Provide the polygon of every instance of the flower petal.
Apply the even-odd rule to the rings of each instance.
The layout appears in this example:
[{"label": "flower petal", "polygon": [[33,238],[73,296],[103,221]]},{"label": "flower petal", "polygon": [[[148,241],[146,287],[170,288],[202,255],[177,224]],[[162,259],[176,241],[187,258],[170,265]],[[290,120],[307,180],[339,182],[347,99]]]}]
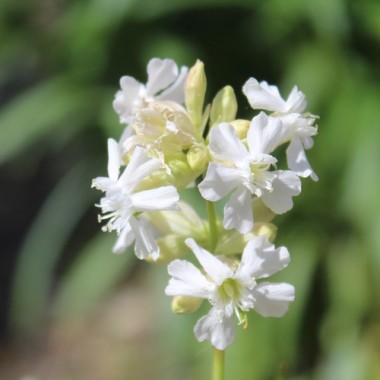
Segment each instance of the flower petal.
[{"label": "flower petal", "polygon": [[130,222],[132,230],[136,240],[135,245],[135,253],[136,257],[142,260],[146,259],[150,256],[155,260],[159,257],[159,247],[154,236],[154,231],[152,227],[148,223],[143,220],[138,219],[134,217],[131,217]]},{"label": "flower petal", "polygon": [[111,138],[109,139],[108,140],[108,172],[109,178],[115,181],[117,181],[117,180],[119,176],[119,171],[121,163],[121,160],[119,148],[117,141]]},{"label": "flower petal", "polygon": [[147,68],[148,76],[148,80],[146,86],[147,91],[147,95],[152,97],[162,90],[166,88],[175,81],[178,75],[178,68],[176,64],[173,60],[169,59],[162,59],[154,58],[149,61]]},{"label": "flower petal", "polygon": [[241,181],[241,169],[232,168],[226,167],[223,165],[215,163],[210,163],[208,168],[204,179],[198,186],[200,192],[203,198],[207,200],[215,202],[221,199],[238,186]]},{"label": "flower petal", "polygon": [[236,278],[240,278],[246,282],[253,278],[257,279],[267,277],[285,268],[290,263],[290,256],[286,247],[280,247],[276,250],[274,245],[264,236],[259,236],[251,239],[246,246],[243,252],[241,261],[236,272]]},{"label": "flower petal", "polygon": [[135,239],[135,237],[132,231],[130,224],[126,224],[124,228],[122,229],[118,238],[112,249],[112,253],[118,254],[122,253],[132,244]]},{"label": "flower petal", "polygon": [[188,72],[188,68],[186,67],[182,67],[178,76],[174,83],[164,90],[162,92],[158,97],[157,95],[157,99],[164,100],[171,100],[181,104],[184,102],[184,86],[187,76]]},{"label": "flower petal", "polygon": [[229,161],[233,163],[238,163],[247,159],[248,159],[249,155],[247,150],[243,143],[239,140],[233,127],[227,123],[220,123],[212,128],[210,132],[210,142],[209,147],[215,156],[220,159],[225,161]]},{"label": "flower petal", "polygon": [[179,194],[174,186],[163,186],[163,187],[147,190],[141,191],[130,195],[130,199],[132,204],[136,211],[142,211],[163,210],[172,209],[176,207],[176,203],[179,199]]},{"label": "flower petal", "polygon": [[198,341],[210,340],[212,345],[219,350],[223,350],[232,343],[235,337],[235,326],[233,318],[228,318],[223,315],[220,315],[218,310],[215,308],[211,308],[208,314],[207,314],[198,320],[194,328],[194,332],[196,337]]},{"label": "flower petal", "polygon": [[287,112],[303,113],[307,106],[306,96],[305,98],[305,96],[302,92],[298,90],[297,86],[294,86],[286,101],[286,104]]},{"label": "flower petal", "polygon": [[234,228],[240,232],[240,233],[245,234],[251,231],[253,227],[253,219],[251,198],[252,198],[250,191],[241,185],[233,192],[229,200],[226,204],[224,208],[224,219],[223,224],[226,229],[230,229]]},{"label": "flower petal", "polygon": [[306,153],[304,147],[300,138],[295,137],[291,141],[286,151],[287,157],[288,167],[298,175],[305,178],[310,176],[314,181],[318,181],[318,177],[315,173],[311,167],[307,158]]},{"label": "flower petal", "polygon": [[250,104],[253,109],[260,109],[272,111],[283,112],[286,108],[286,103],[282,98],[276,86],[269,86],[267,82],[263,82],[259,83],[255,78],[251,78],[243,85],[243,93],[247,98]]},{"label": "flower petal", "polygon": [[263,191],[262,197],[263,201],[271,210],[277,214],[282,214],[290,210],[293,206],[292,197],[300,194],[301,190],[301,182],[298,176],[294,172],[290,171],[276,171],[277,176],[272,183],[273,187],[272,191]]},{"label": "flower petal", "polygon": [[293,301],[295,297],[295,291],[294,286],[286,283],[270,283],[266,282],[258,285],[252,290],[252,294],[255,298],[255,304],[254,308],[257,312],[265,317],[280,317],[284,315],[288,309],[289,303]]},{"label": "flower petal", "polygon": [[192,238],[185,239],[185,244],[191,249],[206,272],[213,281],[219,286],[226,278],[232,277],[233,273],[232,269],[222,262],[216,257],[210,253],[206,250],[200,247]]},{"label": "flower petal", "polygon": [[128,123],[131,121],[131,117],[136,109],[142,106],[142,93],[144,90],[144,86],[132,77],[128,76],[123,76],[120,80],[121,91],[118,91],[115,96],[113,103],[113,107],[116,113],[119,115],[121,123]]},{"label": "flower petal", "polygon": [[247,141],[251,155],[257,155],[261,153],[270,153],[274,151],[283,141],[285,137],[285,132],[280,118],[269,117],[263,112],[253,118],[250,125],[247,135]]},{"label": "flower petal", "polygon": [[148,156],[144,148],[137,146],[133,153],[130,161],[123,173],[119,179],[123,188],[124,192],[128,194],[132,192],[136,186],[138,186],[143,179],[161,167],[160,161],[155,158],[152,158]]},{"label": "flower petal", "polygon": [[212,297],[215,290],[215,284],[207,280],[200,270],[191,263],[185,260],[176,259],[168,265],[168,272],[172,277],[170,280],[168,285],[165,290],[165,294],[169,296],[187,296],[196,297],[204,299],[208,299]]}]

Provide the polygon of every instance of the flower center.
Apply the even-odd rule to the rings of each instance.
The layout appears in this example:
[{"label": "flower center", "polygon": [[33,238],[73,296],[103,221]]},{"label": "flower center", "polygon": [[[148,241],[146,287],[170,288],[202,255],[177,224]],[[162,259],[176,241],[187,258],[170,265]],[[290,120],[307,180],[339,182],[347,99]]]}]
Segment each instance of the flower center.
[{"label": "flower center", "polygon": [[218,295],[220,299],[223,303],[228,303],[232,301],[234,302],[232,303],[238,303],[241,297],[242,291],[242,286],[240,282],[234,279],[230,278],[228,279],[227,279],[219,286],[218,291]]}]

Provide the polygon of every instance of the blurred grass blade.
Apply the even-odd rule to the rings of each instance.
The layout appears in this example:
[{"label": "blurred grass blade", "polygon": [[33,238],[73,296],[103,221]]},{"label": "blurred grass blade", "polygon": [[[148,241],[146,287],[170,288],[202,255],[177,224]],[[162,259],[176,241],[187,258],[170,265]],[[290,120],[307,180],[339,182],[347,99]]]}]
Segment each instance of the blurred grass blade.
[{"label": "blurred grass blade", "polygon": [[132,248],[123,254],[119,255],[115,255],[111,253],[112,247],[116,238],[115,234],[111,234],[101,233],[91,240],[80,254],[67,275],[62,279],[54,307],[54,313],[58,318],[79,317],[89,312],[92,308],[111,288],[127,271],[136,260]]},{"label": "blurred grass blade", "polygon": [[55,266],[65,245],[78,222],[93,200],[89,189],[90,183],[88,176],[88,166],[82,163],[73,168],[57,185],[44,204],[29,231],[22,246],[15,272],[11,298],[10,319],[11,329],[15,332],[31,333],[37,328],[41,326],[48,296],[51,288]]},{"label": "blurred grass blade", "polygon": [[[90,106],[89,102],[90,90],[71,83],[67,77],[59,77],[37,85],[16,98],[2,108],[0,115],[0,164],[10,159],[32,143],[37,140],[48,131],[53,129],[60,125],[67,120],[71,119],[80,112],[82,116],[88,114],[84,110]],[[91,104],[93,108],[94,95],[94,91],[91,91]]]}]

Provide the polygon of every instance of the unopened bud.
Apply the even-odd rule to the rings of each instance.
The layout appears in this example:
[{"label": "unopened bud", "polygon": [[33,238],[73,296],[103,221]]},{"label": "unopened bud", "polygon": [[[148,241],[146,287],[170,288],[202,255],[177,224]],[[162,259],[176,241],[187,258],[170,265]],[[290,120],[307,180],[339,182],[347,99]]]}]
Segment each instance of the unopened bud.
[{"label": "unopened bud", "polygon": [[204,63],[198,60],[195,64],[190,70],[187,77],[185,85],[185,104],[190,118],[196,128],[199,128],[202,122],[203,107],[207,84],[206,76],[204,70]]},{"label": "unopened bud", "polygon": [[250,121],[242,119],[238,119],[231,122],[230,123],[230,124],[234,129],[238,138],[241,139],[245,139],[247,135],[247,131],[248,131],[250,125]]},{"label": "unopened bud", "polygon": [[229,122],[235,119],[237,111],[237,102],[235,94],[233,89],[231,86],[227,86],[220,90],[217,94],[214,99],[211,106],[210,119],[210,126],[221,122]]},{"label": "unopened bud", "polygon": [[190,148],[187,154],[187,160],[192,170],[201,170],[205,168],[208,163],[209,159],[208,149],[207,149],[206,145],[202,144],[195,144],[190,147]]},{"label": "unopened bud", "polygon": [[274,219],[275,215],[276,215],[271,209],[266,206],[261,198],[254,198],[252,202],[253,212],[255,219],[256,222],[269,222]]},{"label": "unopened bud", "polygon": [[273,242],[275,239],[277,232],[277,228],[274,224],[270,223],[255,223],[253,231],[255,235],[267,237],[269,241]]},{"label": "unopened bud", "polygon": [[174,298],[173,296],[171,308],[174,313],[179,314],[190,314],[198,310],[201,305],[203,301],[203,299],[187,296],[175,296]]},{"label": "unopened bud", "polygon": [[179,190],[186,188],[192,182],[201,174],[202,170],[193,170],[190,165],[187,159],[187,155],[183,154],[182,158],[179,156],[173,159],[169,158],[168,165],[171,171],[171,180],[173,185]]}]

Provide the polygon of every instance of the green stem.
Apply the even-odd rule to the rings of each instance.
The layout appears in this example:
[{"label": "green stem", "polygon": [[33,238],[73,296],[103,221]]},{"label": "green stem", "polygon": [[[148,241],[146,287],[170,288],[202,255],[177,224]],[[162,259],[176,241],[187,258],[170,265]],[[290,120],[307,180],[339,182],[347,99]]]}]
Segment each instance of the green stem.
[{"label": "green stem", "polygon": [[215,249],[217,244],[218,237],[217,224],[216,212],[215,211],[214,203],[206,200],[208,218],[209,224],[209,231],[210,237],[211,251],[212,253]]},{"label": "green stem", "polygon": [[224,351],[219,350],[215,348],[214,347],[213,356],[213,367],[212,380],[224,380]]},{"label": "green stem", "polygon": [[[209,232],[210,238],[211,252],[214,252],[217,245],[218,239],[217,219],[215,210],[214,203],[206,200],[208,218],[209,226]],[[214,348],[213,355],[212,380],[224,380],[224,351]]]}]

